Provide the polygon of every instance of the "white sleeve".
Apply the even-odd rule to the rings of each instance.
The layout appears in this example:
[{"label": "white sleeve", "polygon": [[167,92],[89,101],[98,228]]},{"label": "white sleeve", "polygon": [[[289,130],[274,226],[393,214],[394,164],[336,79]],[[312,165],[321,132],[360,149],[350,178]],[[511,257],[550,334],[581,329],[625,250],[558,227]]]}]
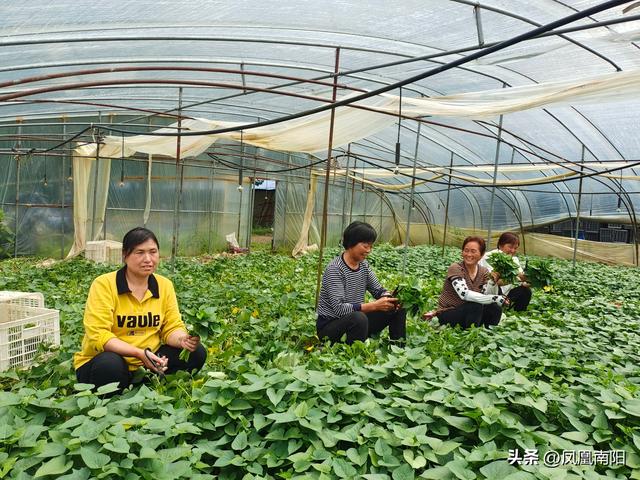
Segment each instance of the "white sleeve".
[{"label": "white sleeve", "polygon": [[493,281],[493,279],[490,279],[483,287],[483,294],[491,295],[500,294],[500,290],[498,284]]},{"label": "white sleeve", "polygon": [[485,254],[478,263],[478,265],[484,267],[490,272],[494,271],[493,270],[493,268],[488,264],[487,259],[489,254],[494,252],[489,252]]},{"label": "white sleeve", "polygon": [[504,302],[504,297],[500,295],[488,295],[476,292],[469,289],[464,278],[457,278],[452,281],[452,286],[461,300],[484,304],[496,303],[501,306]]},{"label": "white sleeve", "polygon": [[524,271],[519,260],[516,256],[513,256],[512,258],[515,264],[517,265],[519,274],[524,274]]}]

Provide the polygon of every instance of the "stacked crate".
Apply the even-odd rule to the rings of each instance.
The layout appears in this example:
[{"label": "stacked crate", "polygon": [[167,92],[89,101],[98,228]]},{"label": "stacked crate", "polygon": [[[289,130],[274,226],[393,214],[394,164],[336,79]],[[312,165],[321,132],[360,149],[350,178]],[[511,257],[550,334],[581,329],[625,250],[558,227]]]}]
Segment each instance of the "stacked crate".
[{"label": "stacked crate", "polygon": [[116,264],[120,264],[122,261],[122,242],[107,240],[101,241],[89,241],[86,243],[85,256],[86,259],[101,263]]},{"label": "stacked crate", "polygon": [[4,371],[10,368],[30,365],[34,361],[39,345],[60,345],[59,311],[44,307],[44,296],[40,293],[5,291],[0,291],[0,371]]}]

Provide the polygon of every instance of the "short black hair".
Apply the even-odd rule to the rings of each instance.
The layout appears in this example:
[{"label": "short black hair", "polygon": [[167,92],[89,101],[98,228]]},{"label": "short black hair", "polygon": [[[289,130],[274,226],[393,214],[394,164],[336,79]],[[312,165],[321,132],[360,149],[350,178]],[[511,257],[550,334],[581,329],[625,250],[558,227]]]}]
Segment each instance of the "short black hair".
[{"label": "short black hair", "polygon": [[354,221],[344,230],[342,243],[345,249],[348,249],[362,242],[367,243],[374,243],[377,237],[377,234],[375,230],[370,224],[359,221]]},{"label": "short black hair", "polygon": [[154,241],[159,249],[159,243],[154,233],[149,229],[142,227],[136,227],[125,234],[122,241],[122,250],[123,258],[128,256],[136,247],[150,239]]}]

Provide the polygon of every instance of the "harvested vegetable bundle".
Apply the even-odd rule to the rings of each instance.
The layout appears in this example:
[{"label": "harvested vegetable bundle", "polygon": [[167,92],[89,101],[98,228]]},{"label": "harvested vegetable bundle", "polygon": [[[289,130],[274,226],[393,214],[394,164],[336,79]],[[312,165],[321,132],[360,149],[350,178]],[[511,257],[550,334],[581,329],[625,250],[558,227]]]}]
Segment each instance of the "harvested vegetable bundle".
[{"label": "harvested vegetable bundle", "polygon": [[553,271],[551,267],[551,261],[547,259],[528,259],[525,268],[525,273],[528,282],[532,287],[541,288],[546,287],[551,285],[553,280]]},{"label": "harvested vegetable bundle", "polygon": [[428,295],[424,286],[417,278],[408,278],[397,286],[397,297],[401,306],[410,314],[416,316],[422,312],[427,310]]},{"label": "harvested vegetable bundle", "polygon": [[493,269],[493,271],[497,272],[504,284],[512,284],[517,282],[518,280],[517,276],[519,272],[518,265],[514,262],[513,257],[502,252],[494,252],[487,257],[487,262]]},{"label": "harvested vegetable bundle", "polygon": [[[184,348],[183,348],[180,353],[179,355],[179,359],[188,362],[190,357],[190,353],[191,353],[188,349]],[[193,336],[191,330],[192,332],[192,328],[188,325],[185,324],[185,328],[187,329],[187,333],[189,336]]]}]

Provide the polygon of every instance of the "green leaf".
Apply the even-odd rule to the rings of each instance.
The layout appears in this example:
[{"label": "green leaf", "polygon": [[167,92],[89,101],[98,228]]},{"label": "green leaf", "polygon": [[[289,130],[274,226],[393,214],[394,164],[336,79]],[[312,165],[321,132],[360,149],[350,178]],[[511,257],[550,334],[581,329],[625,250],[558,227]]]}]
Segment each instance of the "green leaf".
[{"label": "green leaf", "polygon": [[587,433],[578,431],[573,431],[569,432],[565,432],[561,434],[562,437],[580,443],[584,443],[588,440],[589,436]]},{"label": "green leaf", "polygon": [[97,388],[96,393],[99,395],[103,395],[119,391],[119,386],[117,382],[111,382],[113,383],[106,384],[101,386]]},{"label": "green leaf", "polygon": [[344,460],[340,458],[334,458],[332,461],[332,465],[334,473],[340,478],[354,478],[358,472],[353,467]]},{"label": "green leaf", "polygon": [[466,417],[450,416],[443,416],[442,418],[448,423],[453,426],[463,431],[469,433],[474,432],[478,429],[475,423],[472,419]]},{"label": "green leaf", "polygon": [[107,455],[99,452],[97,448],[93,446],[86,446],[80,448],[80,454],[86,466],[92,469],[99,469],[106,465],[110,462],[110,457]]},{"label": "green leaf", "polygon": [[409,465],[405,464],[393,470],[392,475],[392,480],[414,480],[415,477],[413,468]]},{"label": "green leaf", "polygon": [[231,445],[232,449],[235,450],[244,450],[247,446],[248,444],[247,439],[247,435],[245,431],[241,431],[236,437],[233,441]]},{"label": "green leaf", "polygon": [[364,453],[359,451],[355,448],[349,448],[346,452],[347,456],[352,463],[361,466],[366,462],[368,457],[368,453],[365,449]]},{"label": "green leaf", "polygon": [[295,414],[297,418],[305,418],[309,412],[309,408],[306,402],[302,401],[301,403],[297,405],[294,411]]},{"label": "green leaf", "polygon": [[130,450],[130,446],[128,442],[123,438],[119,437],[115,437],[112,442],[104,444],[104,448],[113,452],[127,454]]},{"label": "green leaf", "polygon": [[267,396],[274,406],[277,406],[284,396],[286,392],[283,390],[279,390],[277,391],[272,388],[268,388],[267,391]]},{"label": "green leaf", "polygon": [[35,473],[34,478],[44,477],[49,475],[56,476],[60,475],[64,473],[72,467],[74,461],[67,461],[67,457],[64,455],[57,457],[55,457],[45,463],[39,467]]},{"label": "green leaf", "polygon": [[451,441],[443,441],[439,439],[431,437],[425,437],[425,439],[436,455],[446,455],[460,446],[461,444],[457,442]]},{"label": "green leaf", "polygon": [[56,479],[57,480],[87,480],[92,475],[89,469],[84,467],[76,471],[75,469],[70,473]]},{"label": "green leaf", "polygon": [[390,446],[383,440],[382,439],[378,439],[375,444],[375,452],[381,457],[392,454],[392,450]]},{"label": "green leaf", "polygon": [[54,442],[50,442],[45,444],[40,452],[37,456],[43,458],[61,456],[66,450],[65,446],[59,443]]},{"label": "green leaf", "polygon": [[467,462],[461,459],[448,462],[445,466],[459,479],[464,480],[472,480],[476,478],[476,475],[471,470],[467,468]]},{"label": "green leaf", "polygon": [[636,417],[640,417],[640,398],[634,398],[636,399],[625,400],[621,406],[622,410]]},{"label": "green leaf", "polygon": [[409,465],[414,469],[419,469],[423,468],[426,464],[426,460],[423,456],[419,455],[416,457],[414,457],[414,452],[411,450],[403,450],[403,456],[408,465]]},{"label": "green leaf", "polygon": [[444,466],[437,467],[431,468],[427,470],[420,475],[422,479],[423,478],[433,480],[448,480],[454,477],[452,472],[448,468]]},{"label": "green leaf", "polygon": [[503,480],[509,475],[518,471],[518,469],[509,464],[506,460],[498,460],[485,465],[480,468],[480,472],[485,476],[487,480]]},{"label": "green leaf", "polygon": [[88,415],[95,418],[99,418],[103,417],[107,415],[108,411],[107,407],[101,406],[103,407],[98,407],[88,411]]}]

